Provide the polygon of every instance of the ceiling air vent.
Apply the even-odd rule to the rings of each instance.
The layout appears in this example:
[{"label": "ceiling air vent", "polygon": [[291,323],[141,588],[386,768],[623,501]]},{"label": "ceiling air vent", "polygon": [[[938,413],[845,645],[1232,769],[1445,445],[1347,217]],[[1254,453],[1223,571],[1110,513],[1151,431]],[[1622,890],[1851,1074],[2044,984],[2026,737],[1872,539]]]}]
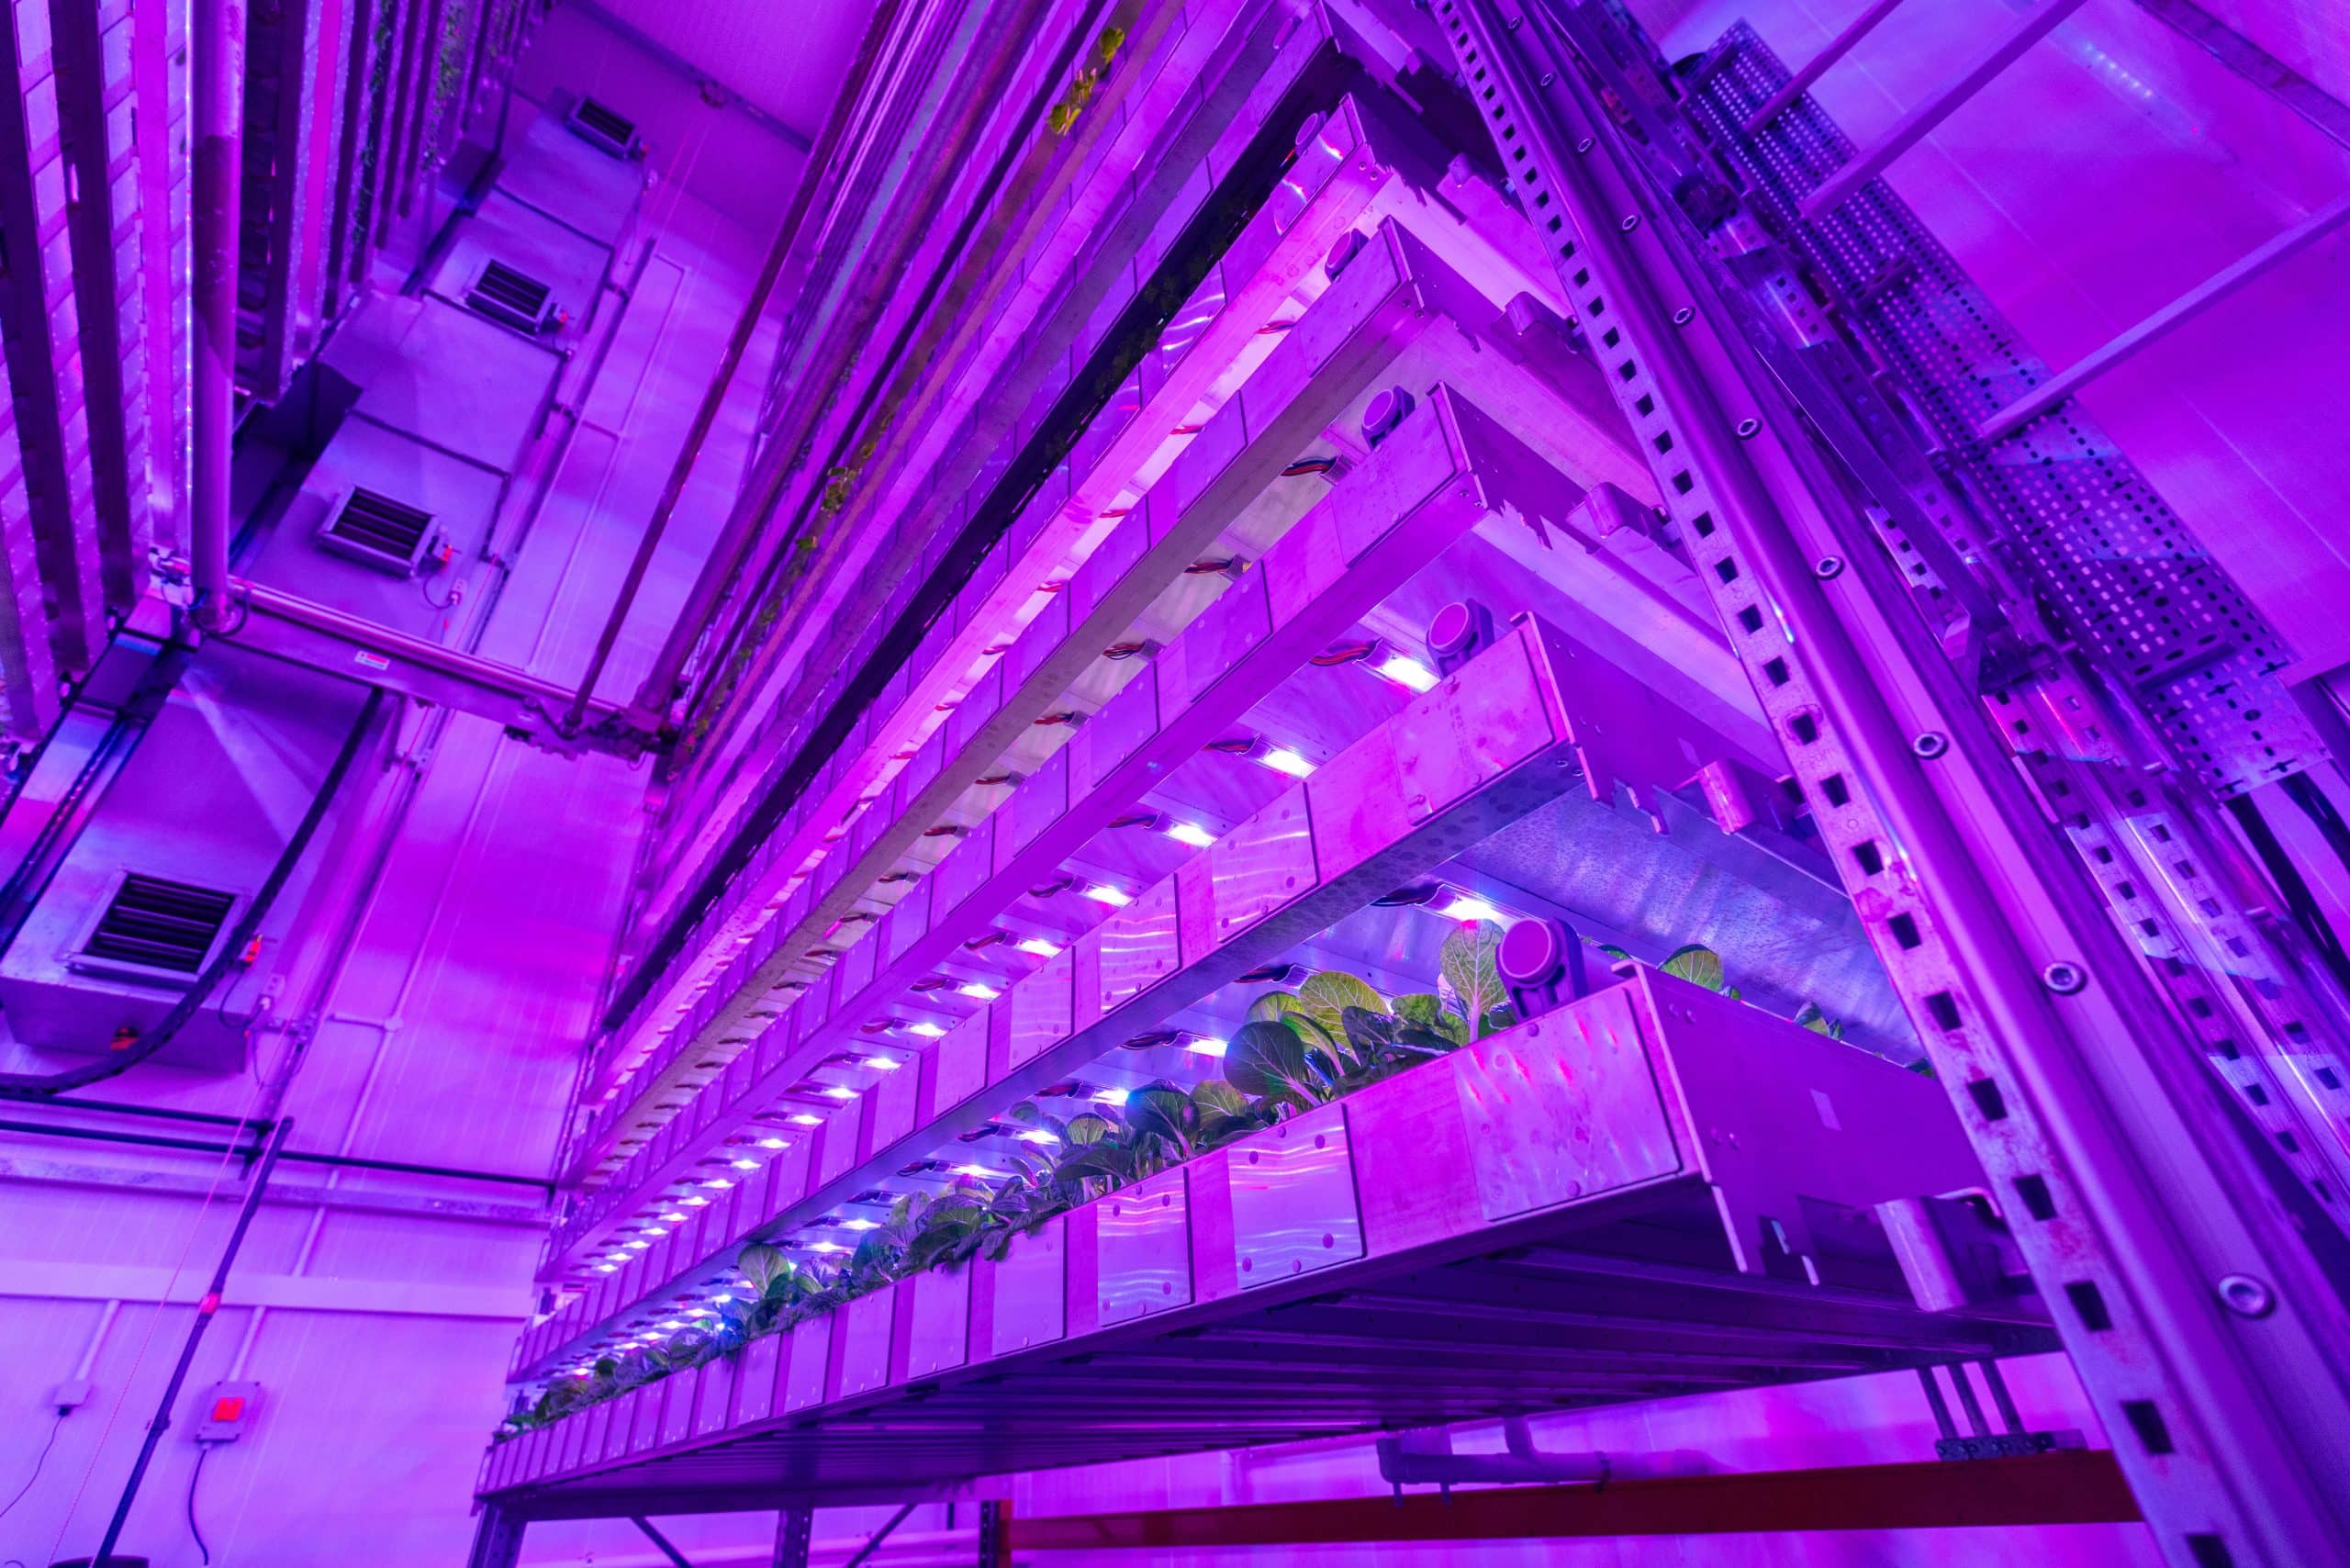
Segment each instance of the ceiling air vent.
[{"label": "ceiling air vent", "polygon": [[431,540],[432,514],[362,487],[355,487],[332,509],[318,535],[322,547],[394,577],[412,577]]},{"label": "ceiling air vent", "polygon": [[590,97],[582,95],[572,110],[566,121],[575,133],[614,158],[632,159],[643,155],[635,123]]},{"label": "ceiling air vent", "polygon": [[468,290],[465,304],[477,313],[532,335],[544,331],[554,310],[549,286],[532,276],[494,259],[487,263]]},{"label": "ceiling air vent", "polygon": [[149,981],[183,982],[192,980],[204,967],[237,901],[231,893],[137,873],[125,873],[106,908],[69,962],[71,968]]}]

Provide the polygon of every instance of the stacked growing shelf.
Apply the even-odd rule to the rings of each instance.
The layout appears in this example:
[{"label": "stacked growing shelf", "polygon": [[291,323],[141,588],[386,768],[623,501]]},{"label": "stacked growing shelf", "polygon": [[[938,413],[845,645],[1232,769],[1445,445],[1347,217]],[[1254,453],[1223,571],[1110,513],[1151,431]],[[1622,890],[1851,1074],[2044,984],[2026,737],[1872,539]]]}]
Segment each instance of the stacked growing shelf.
[{"label": "stacked growing shelf", "polygon": [[[1905,1068],[1919,1052],[1814,830],[1779,782],[1786,765],[1607,381],[1611,326],[1569,319],[1530,220],[1404,95],[1357,73],[1320,11],[1292,25],[1233,6],[1224,47],[1169,46],[1133,69],[1200,74],[1201,96],[1156,140],[1133,119],[1087,177],[1125,188],[1104,221],[1138,226],[1126,261],[1055,242],[1001,269],[1062,335],[939,372],[1018,388],[1024,413],[967,453],[944,431],[923,442],[946,495],[910,577],[793,721],[743,718],[678,784],[672,816],[726,823],[645,880],[646,909],[686,918],[674,949],[638,947],[577,1108],[572,1200],[541,1271],[550,1305],[516,1347],[517,1435],[491,1449],[482,1491],[517,1517],[632,1511],[635,1502],[917,1488],[1010,1470],[1723,1389],[2047,1349],[2038,1305],[1995,1282],[1953,1311],[1922,1311],[1877,1207],[1974,1192],[1983,1181],[1941,1087]],[[898,1216],[1004,1185],[1066,1115],[1216,1081],[1217,1058],[1279,991],[1310,971],[1344,970],[1382,996],[1438,991],[1438,944],[1469,920],[1568,922],[1616,979],[1352,1094],[1057,1213],[996,1256],[895,1275],[839,1305],[658,1375],[646,1358],[702,1338],[777,1257],[817,1277]],[[1747,1001],[1716,995],[1649,967],[1693,941],[1732,951]],[[1147,225],[1124,205],[1170,142],[1205,155]],[[887,678],[834,745],[809,719],[877,670]],[[934,589],[939,607],[921,638],[891,654],[885,624]],[[1270,145],[1282,177],[1244,202],[1225,176]],[[799,778],[768,830],[722,854],[777,781]],[[1180,300],[1153,302],[1175,260],[1196,268]],[[697,912],[687,889],[727,863],[733,877]],[[1090,308],[1037,305],[1089,278]]]},{"label": "stacked growing shelf", "polygon": [[995,1260],[919,1274],[722,1359],[587,1408],[492,1450],[483,1488],[534,1513],[601,1512],[652,1489],[695,1507],[733,1491],[922,1485],[1014,1470],[1702,1392],[2045,1348],[2053,1339],[2025,1314],[1922,1313],[1912,1306],[1870,1204],[1979,1184],[1979,1173],[1934,1084],[1886,1063],[1655,971],[1638,969],[1591,996],[1051,1220]]}]

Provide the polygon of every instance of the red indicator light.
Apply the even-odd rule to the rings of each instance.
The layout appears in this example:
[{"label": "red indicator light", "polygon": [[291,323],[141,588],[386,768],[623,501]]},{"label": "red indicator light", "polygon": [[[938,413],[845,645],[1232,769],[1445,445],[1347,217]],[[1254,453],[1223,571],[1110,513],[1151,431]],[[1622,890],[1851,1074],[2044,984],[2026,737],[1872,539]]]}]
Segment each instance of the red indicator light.
[{"label": "red indicator light", "polygon": [[225,1396],[216,1400],[211,1412],[211,1420],[218,1422],[233,1422],[241,1418],[245,1402],[242,1396]]}]

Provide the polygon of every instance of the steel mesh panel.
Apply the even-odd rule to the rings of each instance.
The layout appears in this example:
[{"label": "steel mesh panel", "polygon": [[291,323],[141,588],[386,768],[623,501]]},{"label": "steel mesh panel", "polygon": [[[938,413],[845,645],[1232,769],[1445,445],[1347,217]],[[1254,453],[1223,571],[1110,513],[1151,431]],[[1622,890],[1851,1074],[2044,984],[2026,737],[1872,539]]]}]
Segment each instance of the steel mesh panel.
[{"label": "steel mesh panel", "polygon": [[1852,157],[1852,144],[1809,98],[1799,99],[1754,137],[1744,135],[1741,122],[1788,81],[1788,73],[1748,23],[1738,23],[1717,46],[1729,58],[1691,99],[1691,109],[1750,181],[1749,200],[1830,288],[1850,325],[1881,360],[1927,431],[1937,465],[1965,491],[1994,528],[2009,566],[2030,580],[2072,636],[2142,705],[2186,762],[2216,791],[2228,795],[2307,767],[2322,750],[2277,675],[2292,655],[2219,564],[2076,400],[2068,400],[2007,438],[1985,444],[1973,434],[1982,421],[2052,373],[1907,206],[1878,180],[1814,222],[1800,219],[1799,201]]}]

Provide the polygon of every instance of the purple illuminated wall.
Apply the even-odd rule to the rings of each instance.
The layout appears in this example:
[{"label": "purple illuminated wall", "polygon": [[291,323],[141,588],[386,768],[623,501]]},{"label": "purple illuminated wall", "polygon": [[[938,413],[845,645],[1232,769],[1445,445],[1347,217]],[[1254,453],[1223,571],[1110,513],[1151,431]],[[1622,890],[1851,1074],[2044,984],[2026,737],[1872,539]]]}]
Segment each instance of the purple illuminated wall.
[{"label": "purple illuminated wall", "polygon": [[[407,747],[389,776],[415,778],[413,802],[376,879],[353,879],[310,913],[319,931],[355,916],[355,938],[285,1106],[307,1148],[543,1178],[603,966],[643,788],[643,775],[610,758],[564,759],[502,738],[490,724],[458,717],[427,757]],[[542,1188],[287,1167],[258,1220],[190,1383],[191,1394],[231,1373],[263,1384],[262,1412],[246,1439],[208,1455],[196,1505],[216,1562],[442,1565],[462,1559],[481,1436],[502,1410],[505,1365],[534,1297],[530,1277],[544,1229]],[[565,7],[550,19],[522,66],[512,130],[523,134],[545,93],[587,88],[635,115],[659,152],[634,241],[653,248],[600,373],[578,407],[578,429],[491,621],[484,653],[559,679],[576,678],[658,481],[734,316],[800,155],[768,127],[704,102],[690,81],[600,28],[593,14]],[[86,1363],[95,1396],[62,1425],[35,1486],[0,1522],[0,1558],[41,1562],[94,1549],[225,1233],[230,1203],[205,1204],[218,1161],[10,1137],[0,1195],[0,1305],[10,1346],[0,1378],[0,1499],[16,1491],[50,1433],[47,1393]],[[747,408],[722,422],[639,608],[657,633],[734,480],[749,427]],[[183,1512],[196,1450],[182,1422],[151,1472],[121,1546],[168,1564],[198,1561]],[[151,1065],[113,1087],[143,1103],[235,1116],[254,1103],[255,1081]],[[440,191],[393,246],[380,286],[391,289],[451,202]],[[342,330],[344,353],[369,330],[368,313],[413,308],[382,296]],[[632,630],[610,678],[632,685],[643,638]],[[624,1524],[581,1537],[605,1551],[633,1538]],[[271,1042],[259,1068],[275,1069],[283,1042]]]},{"label": "purple illuminated wall", "polygon": [[[405,812],[379,868],[314,896],[304,915],[317,932],[350,929],[307,1060],[283,1104],[312,1149],[537,1179],[548,1173],[604,983],[648,804],[647,774],[607,756],[555,757],[461,716],[434,736],[407,725],[369,798]],[[429,1567],[463,1561],[482,1441],[506,1407],[515,1337],[533,1315],[546,1194],[532,1185],[288,1167],[262,1213],[190,1387],[235,1375],[264,1386],[254,1431],[208,1457],[194,1502],[215,1561],[255,1568]],[[2045,358],[2061,366],[2350,186],[2350,154],[2125,0],[2097,0],[1892,172],[1892,182]],[[558,681],[576,678],[804,158],[804,141],[729,106],[590,6],[558,6],[519,66],[514,136],[557,94],[586,90],[635,116],[654,151],[636,228],[613,269],[629,286],[622,317],[557,465],[513,487],[543,498],[480,651]],[[0,1523],[0,1560],[37,1564],[93,1548],[227,1226],[215,1161],[0,1136],[0,1500],[39,1466],[39,1479]],[[2083,401],[2293,644],[2300,678],[2350,667],[2350,573],[2333,510],[2350,487],[2350,239],[2336,234],[2105,377]],[[1697,1450],[1732,1471],[1915,1458],[1933,1428],[1912,1373],[1630,1406],[1536,1423],[1547,1448]],[[2151,1565],[2158,1559],[2138,1526],[1522,1545],[1479,1550],[1476,1562],[1662,1568],[1669,1564]],[[1370,1494],[1381,1487],[1369,1442],[1354,1440],[1035,1473],[973,1487],[1034,1515]],[[598,689],[621,701],[634,693],[733,501],[750,443],[780,304],[754,345]],[[1819,100],[1862,142],[1933,86],[1982,25],[1987,0],[1912,0],[1822,86]],[[1862,0],[1663,0],[1639,7],[1671,55],[1697,50],[1742,17],[1796,62],[1863,9]],[[174,1432],[149,1478],[123,1546],[174,1568],[198,1561],[185,1514],[196,1450]],[[534,1525],[524,1562],[652,1566],[667,1561],[623,1520]],[[255,1080],[154,1064],[119,1087],[139,1103],[233,1118],[255,1105]],[[2350,47],[2279,0],[2238,19],[2272,49],[2341,90]],[[2053,1354],[2008,1363],[2029,1426],[2100,1433],[2066,1362]],[[697,1568],[768,1562],[772,1514],[661,1521]],[[969,1562],[971,1504],[923,1506],[876,1563]],[[374,327],[457,195],[442,187],[383,252]],[[1249,1562],[1428,1563],[1465,1560],[1456,1550],[1329,1549],[1253,1554]],[[818,1562],[843,1561],[887,1509],[821,1515]],[[0,831],[0,852],[22,846],[58,787],[46,775]],[[49,1390],[78,1374],[95,1391],[50,1438]],[[56,766],[96,744],[94,725],[69,721]],[[354,367],[371,319],[363,310],[337,352]],[[1055,1556],[1054,1563],[1140,1562],[1106,1551]],[[1203,1568],[1238,1552],[1152,1556]],[[47,1060],[11,1043],[8,1068]]]}]

